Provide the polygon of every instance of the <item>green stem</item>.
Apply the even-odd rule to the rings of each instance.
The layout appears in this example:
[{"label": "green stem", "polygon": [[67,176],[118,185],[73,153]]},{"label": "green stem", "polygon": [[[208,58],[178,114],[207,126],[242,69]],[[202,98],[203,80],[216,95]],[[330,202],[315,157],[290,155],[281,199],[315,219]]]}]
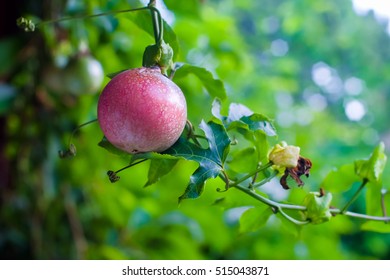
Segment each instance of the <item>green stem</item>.
[{"label": "green stem", "polygon": [[139,164],[149,159],[143,159],[141,160],[140,160],[131,164],[128,165],[114,172],[116,173],[116,174],[124,170]]},{"label": "green stem", "polygon": [[362,190],[363,190],[364,186],[368,183],[368,181],[367,179],[363,179],[362,183],[361,184],[358,189],[353,196],[346,204],[342,209],[341,212],[342,215],[348,208],[357,198]]},{"label": "green stem", "polygon": [[123,13],[139,11],[146,10],[150,10],[153,8],[147,7],[143,7],[139,8],[129,9],[123,10],[111,11],[97,14],[89,15],[79,15],[57,19],[49,20],[40,22],[36,24],[37,27],[41,25],[43,25],[61,22],[70,20],[81,19],[79,20],[85,19],[111,15]]},{"label": "green stem", "polygon": [[278,211],[288,220],[293,223],[297,225],[305,225],[310,223],[310,221],[309,220],[303,221],[298,220],[290,216],[283,211],[282,208],[279,208]]},{"label": "green stem", "polygon": [[269,162],[268,163],[257,168],[254,172],[250,173],[239,179],[230,185],[232,187],[234,187],[238,185],[246,180],[250,178],[256,174],[272,166],[272,164],[273,163]]},{"label": "green stem", "polygon": [[302,211],[306,210],[305,206],[289,204],[285,204],[276,202],[270,199],[266,198],[255,192],[252,188],[244,187],[240,185],[238,185],[230,184],[230,187],[234,187],[242,191],[263,203],[269,206],[274,208],[281,209],[297,210]]},{"label": "green stem", "polygon": [[252,188],[256,188],[261,186],[269,182],[275,177],[276,177],[278,173],[279,172],[275,170],[270,176],[266,178],[259,182],[255,183],[251,185]]},{"label": "green stem", "polygon": [[68,146],[70,146],[70,145],[75,133],[83,127],[88,125],[90,124],[98,121],[98,119],[95,119],[91,120],[78,126],[73,130],[69,139]]},{"label": "green stem", "polygon": [[[304,206],[300,205],[287,204],[279,203],[270,199],[264,197],[254,191],[253,188],[244,187],[240,185],[234,185],[235,188],[249,195],[259,201],[269,206],[278,212],[279,212],[287,219],[295,224],[300,225],[304,225],[309,223],[309,221],[300,221],[293,218],[287,214],[283,210],[285,209],[299,211],[305,211],[308,209]],[[343,215],[361,219],[386,222],[390,222],[390,217],[386,216],[382,217],[378,216],[374,216],[357,213],[348,211],[343,211],[339,209],[329,209],[330,213],[334,215]]]},{"label": "green stem", "polygon": [[368,220],[390,222],[390,217],[387,216],[383,217],[379,216],[375,216],[363,214],[347,211],[346,211],[342,213],[340,209],[330,209],[330,212],[333,214],[338,215],[336,214],[342,215]]},{"label": "green stem", "polygon": [[155,41],[156,45],[157,45],[161,44],[162,40],[163,27],[161,14],[155,6],[156,6],[156,1],[154,0],[150,0],[148,7],[150,10],[152,18],[153,25],[153,29]]}]

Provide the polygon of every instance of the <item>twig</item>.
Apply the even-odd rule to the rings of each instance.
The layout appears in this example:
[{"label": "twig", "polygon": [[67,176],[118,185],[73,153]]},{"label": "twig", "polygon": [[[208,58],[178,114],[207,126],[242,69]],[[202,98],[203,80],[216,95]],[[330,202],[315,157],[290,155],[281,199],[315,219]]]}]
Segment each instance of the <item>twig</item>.
[{"label": "twig", "polygon": [[234,182],[235,183],[230,184],[231,187],[235,187],[236,186],[248,179],[252,177],[253,175],[258,173],[272,166],[272,163],[270,162],[257,168],[254,172],[250,173]]},{"label": "twig", "polygon": [[[307,209],[305,206],[292,204],[287,204],[279,203],[268,198],[264,197],[256,192],[252,187],[244,187],[240,185],[236,184],[229,185],[235,187],[235,188],[249,195],[259,201],[269,206],[278,212],[279,212],[287,219],[295,224],[300,225],[308,224],[310,221],[300,221],[293,218],[287,214],[283,211],[284,209],[300,211],[306,211]],[[361,219],[377,221],[390,222],[390,217],[386,216],[382,217],[362,214],[348,211],[343,211],[339,209],[329,209],[330,213],[337,215],[343,215]]]}]

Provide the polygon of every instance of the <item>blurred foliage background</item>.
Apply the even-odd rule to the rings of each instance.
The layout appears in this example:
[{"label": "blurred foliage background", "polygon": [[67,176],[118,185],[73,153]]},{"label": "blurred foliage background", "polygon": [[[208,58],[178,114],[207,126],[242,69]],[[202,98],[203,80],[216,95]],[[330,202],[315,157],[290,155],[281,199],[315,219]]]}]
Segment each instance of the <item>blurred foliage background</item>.
[{"label": "blurred foliage background", "polygon": [[[103,136],[97,123],[84,128],[73,138],[78,152],[75,158],[63,160],[58,158],[58,151],[66,146],[72,131],[77,125],[96,118],[96,106],[99,93],[74,95],[66,93],[67,83],[60,79],[59,88],[51,89],[45,77],[53,64],[62,65],[72,56],[86,50],[101,63],[105,74],[141,66],[144,48],[153,42],[153,38],[130,20],[131,14],[121,14],[85,20],[77,20],[43,26],[33,33],[26,33],[16,28],[16,19],[21,15],[33,15],[43,20],[82,14],[89,14],[144,6],[147,1],[123,0],[89,0],[3,2],[1,6],[0,62],[0,257],[8,259],[390,259],[389,235],[360,230],[361,221],[339,216],[324,224],[297,228],[272,217],[261,230],[240,235],[237,224],[243,208],[226,210],[212,205],[215,200],[225,195],[244,201],[250,206],[257,202],[232,189],[226,194],[215,192],[223,183],[217,179],[208,181],[204,195],[196,200],[187,200],[178,205],[176,200],[183,192],[196,163],[181,161],[172,172],[155,184],[146,188],[148,162],[138,165],[122,173],[120,182],[111,185],[106,175],[107,170],[116,170],[128,164],[125,159],[108,153],[96,145]],[[389,107],[390,93],[390,40],[385,23],[379,23],[371,12],[362,17],[355,14],[351,1],[323,0],[272,1],[194,0],[180,1],[157,1],[165,19],[174,28],[180,47],[176,60],[204,67],[225,82],[229,102],[239,102],[274,119],[280,139],[301,147],[302,154],[313,161],[312,176],[305,186],[305,192],[318,189],[323,179],[332,168],[368,156],[380,140],[390,147]],[[212,100],[196,77],[190,76],[176,81],[187,97],[189,117],[193,124],[209,118]],[[273,194],[279,199],[294,200],[304,190],[294,189]],[[351,210],[364,213],[365,201],[362,196]],[[335,203],[342,203],[351,194],[347,192],[336,195]],[[383,182],[390,182],[390,172],[385,172]],[[267,187],[281,189],[276,180]],[[109,81],[105,78],[100,88]]]}]

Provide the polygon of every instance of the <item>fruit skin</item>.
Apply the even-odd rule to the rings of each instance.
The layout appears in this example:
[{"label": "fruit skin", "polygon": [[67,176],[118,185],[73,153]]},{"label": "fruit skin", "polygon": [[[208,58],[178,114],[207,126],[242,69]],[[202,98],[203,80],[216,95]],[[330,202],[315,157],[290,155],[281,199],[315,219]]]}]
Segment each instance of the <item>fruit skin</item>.
[{"label": "fruit skin", "polygon": [[129,153],[152,152],[150,151],[160,152],[165,150],[172,146],[180,136],[185,126],[187,118],[187,110],[185,97],[178,86],[160,72],[159,68],[138,68],[127,70],[117,75],[107,84],[99,98],[98,105],[98,120],[101,128],[108,141],[116,147]]}]

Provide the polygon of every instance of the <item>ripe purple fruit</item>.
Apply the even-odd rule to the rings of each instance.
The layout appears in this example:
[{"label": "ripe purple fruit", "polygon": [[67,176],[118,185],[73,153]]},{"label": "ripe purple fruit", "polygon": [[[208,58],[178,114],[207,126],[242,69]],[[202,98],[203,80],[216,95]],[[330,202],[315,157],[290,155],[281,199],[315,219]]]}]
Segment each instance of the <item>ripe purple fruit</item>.
[{"label": "ripe purple fruit", "polygon": [[160,72],[159,68],[137,68],[135,69],[127,70],[115,76],[105,87],[98,101],[98,120],[101,128],[108,141],[116,147],[129,153],[151,152],[152,151],[160,152],[165,150],[172,146],[180,136],[185,126],[187,118],[187,110],[185,97],[178,86]]}]

